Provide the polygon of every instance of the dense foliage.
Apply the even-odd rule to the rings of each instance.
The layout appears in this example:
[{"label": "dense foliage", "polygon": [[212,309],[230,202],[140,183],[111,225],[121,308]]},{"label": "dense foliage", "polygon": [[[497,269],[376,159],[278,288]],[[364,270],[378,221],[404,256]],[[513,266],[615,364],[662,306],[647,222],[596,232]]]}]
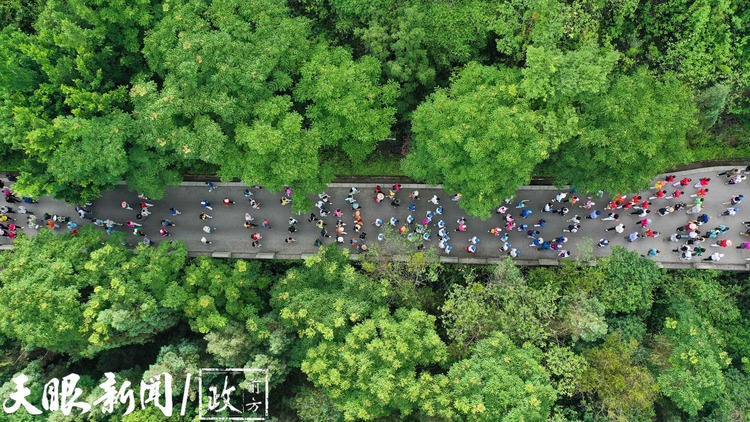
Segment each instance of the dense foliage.
[{"label": "dense foliage", "polygon": [[[331,245],[303,263],[224,261],[205,257],[188,260],[182,245],[165,242],[158,248],[126,249],[117,236],[108,237],[101,231],[84,229],[77,235],[57,236],[46,230],[34,238],[20,236],[13,250],[0,253],[0,352],[0,393],[5,397],[15,389],[9,378],[20,371],[28,376],[33,397],[40,397],[43,380],[77,371],[88,401],[95,400],[108,371],[119,381],[137,382],[166,371],[174,376],[174,401],[180,401],[186,375],[208,367],[258,367],[270,369],[271,413],[278,420],[326,421],[385,420],[565,421],[570,420],[739,420],[750,411],[750,376],[747,371],[750,354],[750,297],[741,277],[704,271],[666,272],[647,259],[620,248],[593,267],[572,260],[558,268],[517,269],[509,259],[494,267],[441,266],[428,252],[413,252],[406,262],[384,262],[375,255],[354,266],[346,253]],[[109,415],[96,408],[91,415],[95,420],[162,420],[161,411],[148,406],[120,419],[124,406]],[[188,417],[198,410],[195,394],[188,399]],[[27,420],[22,409],[11,420]]]},{"label": "dense foliage", "polygon": [[340,171],[355,171],[376,153],[397,161],[405,153],[402,168],[406,175],[463,193],[462,208],[480,217],[536,174],[552,175],[557,183],[571,184],[582,190],[621,192],[642,188],[651,176],[676,164],[705,156],[688,148],[750,150],[749,133],[750,5],[740,0],[665,1],[469,0],[460,2],[285,0],[139,0],[121,3],[98,0],[10,0],[0,4],[0,159],[22,173],[15,188],[27,196],[53,195],[71,201],[88,201],[124,178],[132,189],[156,198],[192,170],[216,172],[223,180],[237,179],[276,190],[292,185],[298,210],[309,206],[304,194],[317,192]]}]

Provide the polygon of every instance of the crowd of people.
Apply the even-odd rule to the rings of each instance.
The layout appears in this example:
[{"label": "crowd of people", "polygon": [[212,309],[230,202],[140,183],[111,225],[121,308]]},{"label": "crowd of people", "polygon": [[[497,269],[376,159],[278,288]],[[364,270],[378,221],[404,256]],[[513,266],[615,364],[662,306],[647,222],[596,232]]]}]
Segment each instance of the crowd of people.
[{"label": "crowd of people", "polygon": [[[257,218],[253,215],[261,212],[261,205],[255,194],[260,186],[244,188],[245,206],[238,205],[228,192],[215,206],[208,197],[196,201],[199,211],[195,214],[200,220],[200,242],[205,245],[213,244],[217,228],[211,224],[215,207],[240,208],[238,222],[247,230],[252,249],[261,249],[265,231],[274,236],[283,236],[286,244],[297,244],[300,231],[317,233],[311,245],[316,247],[332,242],[342,245],[347,244],[360,254],[370,250],[370,243],[396,239],[404,241],[402,247],[421,249],[435,245],[441,254],[450,255],[456,246],[470,255],[481,251],[483,256],[507,255],[516,258],[531,250],[562,258],[571,257],[570,238],[585,226],[600,227],[601,236],[596,243],[597,248],[609,248],[614,236],[621,236],[630,243],[662,238],[668,244],[653,242],[643,256],[656,257],[669,250],[684,262],[692,260],[721,261],[724,248],[750,249],[750,240],[732,241],[728,220],[742,214],[743,188],[750,169],[731,169],[711,177],[691,178],[668,175],[656,181],[648,194],[616,195],[609,199],[601,191],[591,195],[581,194],[574,189],[556,192],[543,204],[535,204],[529,199],[507,199],[495,209],[495,217],[484,227],[463,217],[446,221],[442,199],[435,193],[424,199],[418,190],[405,191],[399,182],[387,187],[375,186],[370,200],[356,187],[350,188],[343,207],[334,205],[333,196],[326,192],[318,194],[314,209],[306,219],[310,229],[300,226],[299,215],[289,217],[285,228],[279,228],[277,218],[273,228],[268,218]],[[131,214],[124,219],[93,217],[88,208],[91,204],[76,205],[75,210],[80,220],[86,220],[110,233],[116,230],[126,231],[145,245],[153,245],[152,238],[170,239],[182,212],[173,207],[157,206],[146,196],[138,195],[137,199],[124,198],[119,207]],[[15,196],[10,185],[15,180],[11,177],[1,186],[6,204],[0,206],[0,235],[13,239],[23,227],[34,230],[42,228],[69,230],[76,235],[81,224],[65,216],[32,211],[34,199]],[[704,201],[714,195],[710,188],[716,183],[737,186],[730,197],[715,199],[722,201],[723,213],[713,216],[706,212]],[[661,233],[653,228],[654,219],[675,221],[672,233]],[[160,221],[158,232],[146,233],[142,223],[156,213]],[[286,187],[277,199],[283,208],[292,204],[292,188]],[[368,203],[380,208],[372,212],[380,216],[365,223],[363,205]],[[750,236],[750,218],[745,218],[743,231],[739,235]],[[463,196],[459,192],[450,198],[450,202],[460,202]],[[218,188],[209,180],[206,184],[209,194]],[[458,245],[452,236],[464,239]],[[26,222],[17,221],[23,213]]]}]

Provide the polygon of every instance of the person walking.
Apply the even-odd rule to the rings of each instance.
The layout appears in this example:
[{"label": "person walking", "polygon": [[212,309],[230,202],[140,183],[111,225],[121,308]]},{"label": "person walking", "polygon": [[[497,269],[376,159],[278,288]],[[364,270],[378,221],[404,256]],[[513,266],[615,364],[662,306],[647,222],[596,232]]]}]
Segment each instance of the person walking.
[{"label": "person walking", "polygon": [[698,203],[693,206],[693,207],[686,211],[686,214],[696,214],[701,212],[704,208],[704,206],[700,203]]},{"label": "person walking", "polygon": [[564,232],[568,232],[575,233],[580,229],[580,225],[578,224],[571,224],[573,225],[568,225],[568,227],[567,228],[562,230]]},{"label": "person walking", "polygon": [[648,253],[642,256],[649,257],[654,257],[658,256],[661,251],[655,248],[652,248],[647,252]]},{"label": "person walking", "polygon": [[730,201],[722,203],[724,204],[722,205],[729,205],[731,204],[733,206],[740,204],[744,199],[744,195],[736,195],[731,198]]},{"label": "person walking", "polygon": [[673,186],[680,186],[687,187],[692,180],[692,179],[686,177],[677,182],[673,183]]},{"label": "person walking", "polygon": [[741,174],[741,170],[737,168],[734,168],[720,173],[718,173],[718,176],[722,176],[723,175],[727,177],[728,178],[738,174]]},{"label": "person walking", "polygon": [[624,231],[625,225],[622,223],[619,224],[613,227],[606,229],[608,231],[615,231],[619,234],[623,233]]},{"label": "person walking", "polygon": [[705,188],[709,183],[711,179],[706,177],[699,179],[698,183],[695,184],[694,188],[698,189],[701,188]]},{"label": "person walking", "polygon": [[209,241],[205,236],[200,239],[201,243],[205,245],[209,245],[213,243],[210,241]]},{"label": "person walking", "polygon": [[205,200],[202,200],[200,203],[203,207],[209,210],[213,210],[213,209],[209,201]]},{"label": "person walking", "polygon": [[705,197],[707,194],[709,190],[708,188],[701,188],[694,194],[693,194],[689,196],[694,198],[697,197]]},{"label": "person walking", "polygon": [[596,219],[600,216],[602,212],[600,210],[596,210],[592,212],[591,212],[589,216],[586,216],[586,219]]},{"label": "person walking", "polygon": [[657,191],[654,196],[649,197],[649,200],[660,199],[665,198],[667,191],[662,189],[661,189]]},{"label": "person walking", "polygon": [[716,247],[725,248],[731,246],[732,246],[732,241],[728,239],[722,239],[713,244],[709,245],[712,247]]},{"label": "person walking", "polygon": [[740,209],[737,207],[729,207],[731,208],[727,208],[722,214],[722,216],[733,216],[737,214],[738,213]]},{"label": "person walking", "polygon": [[602,218],[602,221],[619,221],[619,214],[610,212],[611,213],[608,213],[607,217]]},{"label": "person walking", "polygon": [[724,256],[724,254],[717,252],[716,252],[712,254],[707,258],[703,259],[703,261],[713,261],[717,262],[721,260]]}]

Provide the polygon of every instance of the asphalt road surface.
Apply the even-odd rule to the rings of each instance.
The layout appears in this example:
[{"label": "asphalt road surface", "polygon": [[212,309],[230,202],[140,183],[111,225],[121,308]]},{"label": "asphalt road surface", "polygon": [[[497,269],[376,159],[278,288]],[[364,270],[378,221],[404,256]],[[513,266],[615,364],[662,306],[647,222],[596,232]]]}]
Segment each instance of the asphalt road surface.
[{"label": "asphalt road surface", "polygon": [[[178,187],[168,189],[164,199],[149,201],[151,214],[138,222],[143,224],[142,231],[155,243],[167,240],[183,240],[192,253],[229,252],[239,254],[275,253],[277,257],[293,257],[317,252],[314,241],[319,238],[325,245],[335,242],[336,223],[339,219],[346,223],[343,247],[358,252],[349,242],[354,238],[358,244],[396,254],[404,248],[436,247],[440,239],[437,222],[443,220],[450,238],[451,257],[491,259],[506,256],[501,235],[507,233],[509,242],[519,253],[518,260],[561,259],[557,250],[537,250],[525,233],[518,230],[519,224],[528,223],[528,230],[536,229],[545,241],[565,235],[569,240],[560,248],[570,253],[571,258],[591,250],[594,256],[611,255],[611,247],[618,245],[645,255],[652,247],[662,252],[652,259],[664,263],[694,264],[716,252],[725,254],[719,262],[706,262],[720,267],[732,265],[737,269],[749,263],[750,250],[735,248],[750,237],[741,236],[747,229],[742,222],[750,220],[750,186],[747,180],[735,185],[725,185],[726,177],[716,175],[728,167],[693,170],[677,173],[677,180],[687,177],[693,179],[680,199],[652,199],[649,228],[662,234],[655,238],[642,238],[630,243],[625,237],[634,232],[645,232],[637,223],[643,218],[630,214],[633,210],[605,210],[610,198],[591,197],[595,204],[590,210],[579,208],[589,200],[578,193],[578,203],[554,202],[553,208],[567,207],[570,211],[566,216],[542,211],[544,205],[565,191],[568,200],[575,194],[549,186],[522,187],[507,207],[517,227],[507,231],[505,215],[494,212],[489,220],[466,218],[466,232],[456,232],[457,220],[466,215],[451,198],[456,193],[422,185],[404,185],[396,195],[402,204],[396,208],[387,200],[376,203],[373,183],[353,184],[361,191],[353,196],[360,206],[363,227],[360,233],[355,233],[352,205],[346,200],[350,190],[349,185],[331,184],[327,192],[332,198],[325,208],[331,212],[324,220],[331,238],[321,237],[315,222],[308,222],[310,213],[300,215],[291,212],[290,205],[280,204],[283,193],[251,188],[252,196],[260,205],[260,209],[253,209],[244,193],[245,185],[231,183],[215,183],[216,187],[211,193],[204,183],[188,182]],[[123,223],[136,218],[142,200],[121,184],[87,207],[91,217]],[[704,254],[689,261],[680,259],[680,253],[672,252],[686,241],[672,242],[668,239],[679,228],[704,213],[711,218],[697,229],[703,234],[722,224],[730,228],[726,233],[698,244],[707,250]],[[711,178],[704,202],[705,210],[690,216],[684,209],[662,217],[657,214],[657,209],[679,202],[686,202],[689,209],[695,199],[689,196],[699,191],[694,186],[702,176]],[[40,218],[45,213],[68,216],[79,224],[91,224],[91,219],[80,219],[70,204],[42,197],[37,204],[22,204]],[[428,227],[430,240],[411,241],[397,232],[404,224],[412,233],[429,211],[434,215]],[[721,215],[730,206],[722,204],[738,194],[748,198],[736,206],[741,210],[734,216]],[[626,230],[621,234],[605,229],[618,225],[617,221],[601,221],[610,212],[617,212]],[[562,232],[575,214],[581,217],[580,229],[575,233]],[[10,214],[28,235],[38,231],[27,227],[25,215]],[[290,216],[298,220],[293,243],[287,243]],[[132,235],[132,228],[117,225],[115,230],[127,232],[129,242],[135,244],[144,238]],[[170,219],[176,226],[167,227],[171,237],[159,236],[162,219]],[[249,211],[258,227],[249,229],[242,226]],[[480,238],[475,253],[469,253],[466,249],[474,235]],[[429,201],[433,195],[439,196],[443,214],[435,215],[438,206]],[[729,239],[733,244],[724,248],[709,246],[722,239]],[[262,236],[259,247],[253,247],[251,236],[255,231]],[[594,210],[604,210],[598,219],[585,219]],[[639,193],[645,200],[654,195],[656,189]],[[609,240],[609,246],[599,248],[596,243],[603,238]],[[494,227],[502,229],[500,237],[487,232]],[[409,193],[419,190],[419,200],[410,200]],[[213,211],[200,206],[203,200],[210,201]],[[380,185],[387,198],[392,185]],[[0,237],[0,245],[13,243],[8,237]],[[203,211],[214,217],[204,221],[199,216]],[[546,219],[545,227],[533,227],[540,219]],[[520,215],[525,208],[533,213],[524,219]],[[236,202],[226,207],[222,202],[225,197]],[[524,208],[515,208],[520,200],[528,200]],[[384,221],[380,229],[372,223],[378,218]],[[260,227],[261,221],[268,219],[271,228]],[[344,215],[337,219],[332,212],[338,208]],[[122,209],[122,201],[127,201],[133,210]],[[181,215],[170,215],[170,207],[181,211]],[[203,231],[204,225],[215,229],[210,235]],[[390,226],[391,216],[399,219],[398,225]],[[405,224],[410,214],[415,218],[414,224]],[[669,184],[662,188],[671,193],[675,188]],[[57,232],[69,231],[62,223]],[[386,240],[378,241],[378,233],[383,233]],[[367,233],[364,241],[358,237],[361,232]],[[205,236],[212,244],[200,243]],[[415,203],[415,211],[408,210],[411,203]],[[19,204],[3,204],[17,209]],[[665,175],[661,175],[652,182],[663,180]],[[437,249],[440,255],[446,255],[443,249]]]}]

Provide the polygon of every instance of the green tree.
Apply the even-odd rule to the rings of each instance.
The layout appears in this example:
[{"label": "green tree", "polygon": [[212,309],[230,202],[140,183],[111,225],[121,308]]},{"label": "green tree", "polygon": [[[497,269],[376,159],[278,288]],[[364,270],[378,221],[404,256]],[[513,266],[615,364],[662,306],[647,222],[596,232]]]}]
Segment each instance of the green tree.
[{"label": "green tree", "polygon": [[555,345],[550,345],[544,353],[544,366],[550,374],[551,381],[559,396],[573,396],[578,390],[578,385],[583,374],[588,369],[588,364],[585,358],[581,355],[576,353],[568,347],[563,347]]},{"label": "green tree", "polygon": [[308,58],[311,45],[309,23],[305,18],[291,17],[285,4],[269,0],[250,2],[234,0],[220,0],[209,2],[183,0],[164,4],[165,14],[145,39],[143,52],[155,77],[140,77],[134,83],[131,93],[140,130],[138,144],[148,151],[154,149],[158,156],[175,156],[174,162],[189,164],[203,162],[217,166],[222,180],[238,178],[249,184],[259,184],[277,188],[285,183],[299,183],[318,188],[333,174],[320,171],[316,151],[321,143],[302,133],[300,114],[289,112],[290,100],[284,95],[291,90],[304,60]]},{"label": "green tree", "polygon": [[665,334],[672,347],[668,359],[669,365],[659,372],[657,379],[662,392],[668,397],[682,410],[694,416],[709,402],[717,400],[726,388],[722,369],[732,363],[726,352],[721,349],[723,342],[719,332],[713,327],[707,324],[688,309],[679,312],[676,319],[668,317],[665,321]]},{"label": "green tree", "polygon": [[265,309],[265,305],[259,294],[271,285],[271,277],[262,271],[258,262],[250,262],[237,259],[232,265],[205,257],[198,257],[186,268],[184,277],[176,279],[168,285],[164,306],[184,313],[194,331],[205,334],[214,329],[225,328],[230,321],[236,321],[245,325],[248,330],[257,334],[264,329],[259,317]]},{"label": "green tree", "polygon": [[66,235],[58,236],[46,229],[33,238],[21,236],[16,240],[13,251],[0,254],[0,277],[3,281],[0,291],[0,297],[7,306],[0,309],[1,320],[0,331],[27,344],[73,355],[91,356],[102,350],[130,344],[143,344],[178,322],[175,314],[160,305],[169,282],[179,275],[186,258],[186,250],[180,244],[172,245],[166,242],[156,248],[138,247],[132,252],[125,250],[118,236],[108,238],[91,226],[84,226],[77,237]]},{"label": "green tree", "polygon": [[644,67],[629,75],[622,75],[616,78],[607,92],[598,95],[587,96],[580,108],[580,124],[579,135],[561,146],[549,160],[550,170],[558,183],[572,185],[583,191],[595,191],[602,189],[612,193],[638,191],[648,187],[652,176],[688,159],[686,137],[687,133],[694,128],[696,111],[692,93],[686,86],[669,75],[665,75],[662,82]]},{"label": "green tree", "polygon": [[317,388],[323,389],[337,408],[344,413],[345,420],[370,420],[391,415],[397,412],[404,416],[413,413],[424,399],[439,392],[444,387],[445,381],[430,374],[428,370],[422,368],[447,362],[447,349],[435,330],[435,318],[419,310],[398,309],[392,317],[384,307],[373,313],[372,317],[355,326],[341,340],[335,341],[326,340],[309,350],[301,368]]},{"label": "green tree", "polygon": [[33,30],[32,26],[44,5],[46,1],[40,0],[9,0],[0,3],[0,28],[4,28],[11,25],[27,33],[31,33]]},{"label": "green tree", "polygon": [[750,413],[750,377],[746,372],[742,372],[734,368],[728,368],[725,373],[726,383],[726,390],[722,392],[722,396],[719,401],[719,403],[713,410],[709,417],[712,420],[723,422],[727,422],[740,420]]},{"label": "green tree", "polygon": [[644,58],[665,70],[676,72],[684,82],[700,87],[706,86],[714,82],[726,80],[733,81],[741,75],[737,60],[741,49],[739,36],[742,30],[736,23],[734,13],[737,7],[737,3],[725,0],[702,0],[696,1],[670,0],[658,3],[643,2],[639,11],[639,22],[645,37],[646,49]]},{"label": "green tree", "polygon": [[[112,4],[96,0],[48,0],[34,25],[36,32],[28,35],[7,27],[0,39],[4,56],[0,63],[0,72],[11,82],[0,87],[0,137],[16,154],[23,157],[20,167],[21,173],[15,188],[20,193],[30,196],[53,195],[72,202],[81,202],[95,198],[100,190],[111,188],[128,169],[125,157],[131,142],[129,117],[122,113],[130,111],[126,93],[131,76],[143,68],[140,50],[142,34],[152,21],[153,11],[149,0]],[[87,162],[87,166],[72,166],[76,163]]]},{"label": "green tree", "polygon": [[505,199],[514,195],[518,186],[528,182],[535,165],[545,159],[560,143],[573,117],[535,111],[520,93],[521,72],[506,68],[498,68],[471,63],[453,78],[450,89],[440,89],[416,109],[413,116],[414,150],[404,159],[403,168],[407,175],[431,184],[443,183],[447,190],[464,194],[459,205],[471,215],[488,217],[491,210]]},{"label": "green tree", "polygon": [[310,422],[322,422],[343,420],[344,416],[342,412],[336,409],[330,399],[322,389],[307,386],[303,386],[295,395],[291,406],[297,412],[297,416],[303,421]]},{"label": "green tree", "polygon": [[290,332],[298,335],[301,340],[297,342],[289,360],[294,365],[298,365],[307,350],[322,340],[339,341],[350,331],[351,327],[369,318],[375,310],[386,305],[390,291],[390,286],[387,281],[377,282],[357,272],[347,258],[348,251],[342,251],[334,245],[330,245],[314,256],[305,260],[304,266],[290,269],[283,278],[276,282],[271,290],[271,305],[281,325]]},{"label": "green tree", "polygon": [[603,345],[587,351],[584,355],[589,364],[578,385],[579,391],[595,397],[595,409],[611,420],[622,421],[649,418],[654,416],[653,404],[658,394],[658,388],[650,372],[644,367],[636,362],[634,358],[638,348],[638,343],[634,340],[627,342],[623,341],[617,334],[607,336]]},{"label": "green tree", "polygon": [[398,92],[398,86],[394,81],[380,85],[381,67],[377,59],[366,55],[355,62],[347,49],[339,47],[330,49],[321,45],[301,69],[301,78],[294,88],[295,97],[300,103],[307,104],[305,116],[309,123],[312,136],[323,140],[323,145],[340,147],[354,163],[360,163],[374,150],[377,143],[391,135],[391,126],[395,121],[393,104]]},{"label": "green tree", "polygon": [[450,398],[451,408],[444,410],[442,415],[448,418],[458,414],[462,419],[480,421],[545,421],[549,419],[551,409],[556,399],[556,392],[550,383],[550,375],[540,363],[542,356],[541,350],[530,346],[519,348],[504,334],[496,332],[472,347],[471,357],[452,364],[448,373],[449,387],[446,393]]},{"label": "green tree", "polygon": [[664,279],[664,272],[651,260],[642,257],[637,253],[617,246],[610,257],[600,259],[598,265],[604,270],[604,276],[596,294],[609,312],[620,313],[628,313],[640,310],[647,310],[651,307],[653,300],[653,290],[660,287]]},{"label": "green tree", "polygon": [[168,242],[163,242],[154,248],[139,244],[133,252],[128,251],[121,245],[109,244],[91,252],[82,272],[77,275],[92,281],[93,293],[87,299],[83,312],[85,332],[91,333],[88,339],[89,346],[84,353],[91,356],[101,350],[132,344],[142,344],[152,339],[157,334],[175,325],[178,321],[177,315],[160,305],[165,296],[168,283],[179,276],[185,264],[187,251],[181,243],[175,245]]},{"label": "green tree", "polygon": [[700,126],[703,131],[707,131],[714,126],[725,107],[728,94],[730,93],[731,87],[725,84],[716,84],[703,90],[697,95],[696,100],[699,113],[698,117]]},{"label": "green tree", "polygon": [[529,46],[526,51],[526,64],[522,71],[524,76],[521,86],[528,98],[539,99],[553,103],[563,103],[585,98],[591,94],[598,94],[606,90],[611,72],[619,57],[618,53],[611,49],[588,47],[583,47],[577,50],[565,51],[549,48]]},{"label": "green tree", "polygon": [[[149,366],[147,370],[143,373],[142,379],[147,380],[152,377],[157,377],[162,374],[166,373],[172,375],[172,392],[175,397],[181,397],[181,393],[184,389],[186,385],[186,375],[189,373],[196,375],[199,369],[208,362],[203,353],[203,348],[201,343],[197,341],[183,340],[176,344],[169,344],[161,347],[155,362]],[[191,399],[195,399],[197,394],[191,392]]]},{"label": "green tree", "polygon": [[441,309],[443,322],[449,337],[454,343],[455,349],[459,355],[465,354],[470,346],[495,331],[500,331],[518,343],[529,341],[537,344],[543,342],[550,334],[550,323],[557,309],[557,290],[553,287],[537,289],[529,285],[509,258],[493,269],[486,283],[471,282],[465,286],[454,284]]},{"label": "green tree", "polygon": [[580,297],[568,298],[562,302],[560,314],[562,326],[565,332],[570,334],[574,342],[581,340],[589,342],[598,340],[606,335],[608,330],[608,326],[605,317],[605,307],[596,297]]},{"label": "green tree", "polygon": [[726,385],[723,369],[731,364],[732,358],[727,351],[727,339],[737,342],[733,337],[737,331],[731,329],[735,324],[746,325],[746,321],[741,318],[734,299],[720,283],[713,274],[694,271],[677,273],[665,286],[665,301],[668,307],[664,310],[663,347],[655,348],[652,357],[658,371],[657,380],[663,393],[673,401],[678,408],[693,416],[706,407],[708,403],[716,402],[725,393]]}]

